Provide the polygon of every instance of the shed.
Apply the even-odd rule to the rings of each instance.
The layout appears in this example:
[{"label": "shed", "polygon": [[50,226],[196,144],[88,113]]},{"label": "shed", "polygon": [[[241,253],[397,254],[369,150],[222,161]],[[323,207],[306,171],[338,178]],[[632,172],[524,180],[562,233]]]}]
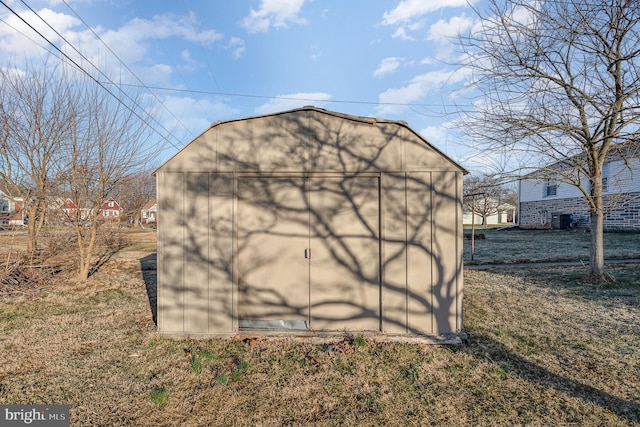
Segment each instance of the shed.
[{"label": "shed", "polygon": [[405,122],[352,116],[310,106],[284,112],[215,123],[156,171],[159,218],[158,231],[158,332],[168,334],[193,335],[230,335],[261,331],[309,335],[322,333],[371,331],[384,334],[415,334],[436,335],[459,332],[463,329],[462,224],[462,178],[466,171],[410,128]]}]

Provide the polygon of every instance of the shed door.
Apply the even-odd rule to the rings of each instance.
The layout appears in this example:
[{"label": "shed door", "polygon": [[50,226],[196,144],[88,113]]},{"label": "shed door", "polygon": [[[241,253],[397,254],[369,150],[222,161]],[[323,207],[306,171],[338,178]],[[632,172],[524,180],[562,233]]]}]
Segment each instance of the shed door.
[{"label": "shed door", "polygon": [[304,251],[309,245],[309,211],[305,196],[305,181],[301,178],[252,178],[238,179],[238,263],[239,273],[238,318],[242,325],[242,321],[296,320],[309,321],[309,262],[304,256]]},{"label": "shed door", "polygon": [[379,177],[316,177],[311,178],[241,178],[238,182],[238,245],[239,285],[238,314],[241,325],[293,325],[297,319],[306,321],[309,328],[317,330],[380,330],[379,225]]}]

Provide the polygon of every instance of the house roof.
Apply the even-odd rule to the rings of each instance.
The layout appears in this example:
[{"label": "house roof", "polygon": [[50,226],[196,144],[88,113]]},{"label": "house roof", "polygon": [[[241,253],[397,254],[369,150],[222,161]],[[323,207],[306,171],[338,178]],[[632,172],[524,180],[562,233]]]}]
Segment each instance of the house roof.
[{"label": "house roof", "polygon": [[152,208],[157,203],[156,198],[153,198],[147,202],[142,208],[141,210],[148,210]]},{"label": "house roof", "polygon": [[[521,176],[521,179],[539,179],[546,175],[550,175],[555,170],[559,171],[568,166],[571,168],[579,162],[583,162],[586,157],[584,153],[580,153],[576,155],[567,157],[565,160],[551,163]],[[607,154],[607,160],[621,160],[633,157],[640,157],[640,139],[634,139],[611,145]],[[542,170],[546,173],[541,174]]]},{"label": "house roof", "polygon": [[461,170],[465,175],[469,173],[468,171],[432,144],[407,124],[407,122],[399,120],[397,121],[379,118],[350,115],[313,106],[305,106],[300,108],[278,112],[267,114],[213,122],[209,128],[204,131],[156,170],[151,174],[154,175],[167,164],[207,132],[211,129],[224,125],[236,122],[248,121],[262,118],[279,116],[284,115],[307,111],[311,111],[351,121],[370,124],[390,124],[405,128],[425,144],[453,165]]},{"label": "house roof", "polygon": [[[115,199],[111,198],[107,198],[102,204],[100,208],[102,210],[120,210],[122,209],[120,205]],[[108,206],[109,202],[113,202],[114,205],[112,207]]]}]

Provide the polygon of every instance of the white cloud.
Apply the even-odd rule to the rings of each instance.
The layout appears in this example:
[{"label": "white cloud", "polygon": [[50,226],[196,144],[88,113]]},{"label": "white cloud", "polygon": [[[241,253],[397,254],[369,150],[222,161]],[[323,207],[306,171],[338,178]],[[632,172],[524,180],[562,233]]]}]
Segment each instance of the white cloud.
[{"label": "white cloud", "polygon": [[223,34],[211,29],[196,31],[197,22],[194,16],[182,16],[171,14],[153,16],[151,19],[135,18],[131,20],[117,30],[108,30],[100,37],[119,54],[128,57],[128,61],[134,61],[147,51],[146,41],[153,39],[167,39],[177,37],[188,41],[201,43],[206,46],[223,38]]},{"label": "white cloud", "polygon": [[449,21],[439,20],[434,24],[430,26],[426,40],[432,41],[437,44],[437,50],[435,56],[436,59],[441,60],[447,60],[451,58],[456,54],[453,42],[459,35],[471,28],[474,24],[473,20],[463,15],[451,17]]},{"label": "white cloud", "polygon": [[475,1],[461,0],[403,0],[392,11],[384,13],[382,23],[385,25],[393,25],[406,22],[409,22],[421,17],[426,14],[447,7],[463,7],[475,3]]},{"label": "white cloud", "polygon": [[272,27],[278,28],[285,27],[290,23],[304,24],[306,21],[298,15],[305,1],[306,0],[261,0],[260,8],[257,10],[251,9],[249,13],[241,22],[242,27],[250,33],[266,32]]},{"label": "white cloud", "polygon": [[423,137],[433,144],[446,144],[449,127],[445,124],[446,125],[434,126],[428,126],[419,132]]},{"label": "white cloud", "polygon": [[[14,15],[8,15],[2,17],[6,24],[0,26],[0,52],[4,52],[10,57],[20,56],[35,57],[42,55],[43,50],[34,43],[34,41],[40,45],[52,50],[48,44],[19,18]],[[69,30],[81,22],[70,15],[55,12],[46,8],[37,12],[40,16],[61,34],[66,37]],[[60,45],[60,37],[39,18],[32,11],[18,12],[22,18],[29,23],[41,34],[54,44]]]},{"label": "white cloud", "polygon": [[[157,15],[150,19],[134,18],[117,29],[106,29],[99,26],[92,29],[100,38],[121,60],[132,68],[147,59],[151,39],[161,39],[180,38],[188,41],[201,43],[205,46],[223,38],[223,34],[211,29],[198,30],[198,23],[195,15],[181,15],[168,14]],[[105,72],[123,69],[119,62],[89,29],[77,30],[81,22],[70,15],[55,12],[48,9],[42,9],[37,13],[60,33],[72,46],[76,48],[92,63]],[[7,25],[0,26],[0,58],[10,58],[29,59],[42,57],[44,51],[32,41],[46,47],[47,43],[43,40],[16,17],[12,15],[3,17],[15,30]],[[20,14],[53,43],[90,72],[96,72],[72,47],[67,45],[47,26],[30,11]],[[167,69],[155,69],[154,74],[166,73]],[[194,65],[184,58],[189,65]],[[118,79],[123,77],[118,73]]]},{"label": "white cloud", "polygon": [[398,57],[391,57],[387,58],[384,58],[381,62],[377,69],[373,72],[373,77],[381,77],[385,75],[393,73],[402,63],[403,59]]},{"label": "white cloud", "polygon": [[271,99],[266,103],[260,106],[255,109],[256,114],[266,114],[298,108],[309,105],[320,107],[324,106],[326,103],[332,96],[326,93],[317,92],[315,93],[299,93],[284,95],[278,95],[274,98]]},{"label": "white cloud", "polygon": [[401,26],[396,29],[396,31],[392,34],[392,38],[399,38],[403,40],[413,41],[415,39],[407,34],[405,28]]},{"label": "white cloud", "polygon": [[461,33],[472,27],[473,21],[464,15],[459,16],[454,16],[447,22],[441,19],[431,26],[426,40],[432,40],[437,42],[440,44],[448,44],[451,40],[451,39],[456,37]]},{"label": "white cloud", "polygon": [[309,56],[310,59],[314,60],[318,59],[321,55],[321,51],[318,45],[313,45],[309,47],[311,52]]},{"label": "white cloud", "polygon": [[[174,37],[179,37],[189,41],[202,43],[203,45],[208,46],[214,42],[224,38],[222,34],[212,29],[197,31],[198,21],[195,14],[191,13],[188,16],[171,14],[155,15],[149,20],[147,19],[135,18],[127,23],[124,28],[130,29],[136,38],[153,38],[164,39]],[[145,36],[145,33],[150,36]]]},{"label": "white cloud", "polygon": [[221,100],[211,101],[207,99],[198,99],[191,97],[180,97],[169,96],[161,98],[163,106],[157,107],[154,115],[167,129],[171,130],[176,129],[180,132],[188,132],[192,138],[202,132],[214,121],[227,119],[240,112],[238,109],[230,107]]},{"label": "white cloud", "polygon": [[202,64],[194,58],[192,56],[190,51],[184,48],[180,53],[180,57],[185,65],[180,65],[180,69],[191,71],[197,70],[197,69],[202,67]]},{"label": "white cloud", "polygon": [[439,71],[429,72],[415,77],[404,87],[388,89],[379,95],[379,101],[382,105],[376,107],[377,115],[383,115],[399,114],[405,111],[407,107],[401,104],[409,104],[421,99],[435,91],[440,91],[444,85],[457,83],[463,80],[467,77],[468,69],[460,69],[452,71]]},{"label": "white cloud", "polygon": [[140,67],[136,68],[136,74],[140,76],[144,76],[145,83],[150,84],[156,84],[160,83],[167,84],[169,83],[173,72],[173,68],[168,65],[164,64],[156,64],[149,67]]},{"label": "white cloud", "polygon": [[227,45],[227,48],[232,50],[232,56],[235,60],[241,58],[246,50],[245,41],[241,39],[236,37],[232,37]]}]

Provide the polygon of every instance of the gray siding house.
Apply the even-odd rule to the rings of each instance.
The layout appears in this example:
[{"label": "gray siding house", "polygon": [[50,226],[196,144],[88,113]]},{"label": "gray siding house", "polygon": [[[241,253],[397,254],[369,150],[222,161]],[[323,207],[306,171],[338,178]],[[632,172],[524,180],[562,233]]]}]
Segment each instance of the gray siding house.
[{"label": "gray siding house", "polygon": [[158,331],[169,335],[230,335],[261,332],[304,335],[366,331],[388,334],[454,334],[462,330],[462,178],[466,171],[440,152],[403,122],[352,116],[313,107],[306,107],[285,112],[215,123],[156,171],[159,221],[158,228]]},{"label": "gray siding house", "polygon": [[[536,228],[565,228],[575,226],[588,226],[590,220],[589,213],[589,206],[584,196],[576,186],[561,181],[529,178],[525,176],[519,182],[519,213],[520,227],[529,229]],[[640,159],[636,157],[626,159],[612,158],[606,161],[603,170],[603,198],[605,206],[604,229],[635,229],[640,230]]]}]

